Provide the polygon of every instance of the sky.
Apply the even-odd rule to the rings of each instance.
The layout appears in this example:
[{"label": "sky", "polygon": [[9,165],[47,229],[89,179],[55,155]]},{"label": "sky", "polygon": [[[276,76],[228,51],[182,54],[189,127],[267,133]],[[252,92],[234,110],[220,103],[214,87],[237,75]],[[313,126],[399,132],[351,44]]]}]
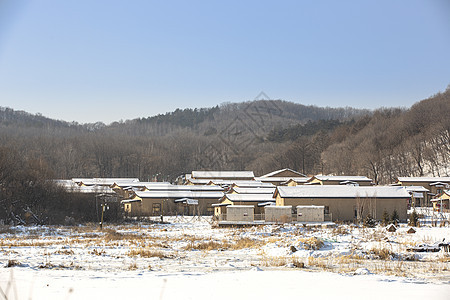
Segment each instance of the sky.
[{"label": "sky", "polygon": [[450,0],[390,0],[244,1],[191,0],[187,1],[117,0],[0,0],[0,106],[41,114],[51,118],[82,123],[111,122],[155,115],[181,108],[211,107],[226,102],[253,101],[262,91],[270,97],[307,105],[338,107],[348,106],[360,108],[406,107],[446,89],[450,82]]}]

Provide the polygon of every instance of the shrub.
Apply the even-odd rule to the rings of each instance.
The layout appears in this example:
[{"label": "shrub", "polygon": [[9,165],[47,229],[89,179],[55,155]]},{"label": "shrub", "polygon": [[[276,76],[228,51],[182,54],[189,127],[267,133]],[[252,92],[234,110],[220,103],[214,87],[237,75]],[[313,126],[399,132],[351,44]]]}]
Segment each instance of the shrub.
[{"label": "shrub", "polygon": [[394,210],[391,218],[392,223],[396,225],[399,223],[399,216],[397,210]]},{"label": "shrub", "polygon": [[414,209],[413,212],[410,214],[409,219],[409,223],[408,223],[410,226],[417,227],[418,225],[419,216],[418,215]]},{"label": "shrub", "polygon": [[300,239],[300,247],[307,250],[317,250],[323,247],[324,244],[322,240],[318,238],[314,237],[309,237],[311,238],[304,238]]},{"label": "shrub", "polygon": [[376,222],[370,214],[368,214],[364,220],[363,226],[372,228],[376,226]]}]

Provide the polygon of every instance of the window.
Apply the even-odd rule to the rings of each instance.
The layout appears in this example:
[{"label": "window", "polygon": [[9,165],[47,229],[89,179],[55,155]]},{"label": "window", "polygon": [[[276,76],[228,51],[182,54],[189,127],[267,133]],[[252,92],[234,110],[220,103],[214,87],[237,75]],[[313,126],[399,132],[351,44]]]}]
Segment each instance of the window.
[{"label": "window", "polygon": [[329,214],[329,206],[324,206],[324,214]]},{"label": "window", "polygon": [[161,204],[159,203],[154,203],[152,206],[152,213],[155,214],[159,214],[161,211]]}]

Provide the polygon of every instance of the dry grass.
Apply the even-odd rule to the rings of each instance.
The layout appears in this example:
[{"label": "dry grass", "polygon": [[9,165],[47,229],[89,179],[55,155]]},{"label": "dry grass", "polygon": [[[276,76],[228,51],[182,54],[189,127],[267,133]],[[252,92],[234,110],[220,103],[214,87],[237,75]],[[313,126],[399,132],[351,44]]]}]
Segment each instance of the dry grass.
[{"label": "dry grass", "polygon": [[390,260],[395,257],[395,253],[390,250],[391,249],[383,248],[375,248],[377,247],[370,249],[369,253],[375,255],[376,258],[383,260]]},{"label": "dry grass", "polygon": [[166,254],[162,251],[151,249],[143,248],[139,248],[141,249],[133,249],[129,251],[128,256],[134,257],[135,256],[139,256],[144,258],[148,258],[157,257],[161,259],[166,258],[172,258],[172,256]]},{"label": "dry grass", "polygon": [[215,250],[225,250],[230,248],[230,244],[229,243],[225,241],[217,242],[216,241],[198,242],[190,241],[186,247],[185,246],[184,250],[204,250],[208,251]]},{"label": "dry grass", "polygon": [[89,252],[89,254],[97,256],[101,256],[106,255],[106,251],[104,249],[98,250],[94,248],[93,250]]},{"label": "dry grass", "polygon": [[246,248],[256,248],[262,246],[264,243],[261,241],[248,238],[241,238],[232,243],[230,249],[233,250],[238,250]]},{"label": "dry grass", "polygon": [[303,249],[310,250],[318,250],[323,247],[324,243],[323,244],[323,240],[320,239],[315,237],[309,237],[307,238],[301,238],[299,239],[300,245]]}]

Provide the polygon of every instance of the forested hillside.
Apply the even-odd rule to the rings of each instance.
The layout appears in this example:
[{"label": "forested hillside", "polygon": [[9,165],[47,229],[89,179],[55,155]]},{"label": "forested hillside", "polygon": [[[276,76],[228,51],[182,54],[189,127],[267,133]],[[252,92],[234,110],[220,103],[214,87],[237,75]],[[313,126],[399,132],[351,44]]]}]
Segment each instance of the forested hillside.
[{"label": "forested hillside", "polygon": [[6,108],[0,108],[0,134],[1,150],[30,164],[52,178],[93,177],[138,177],[142,180],[173,180],[178,176],[196,169],[253,170],[258,175],[278,169],[288,167],[306,174],[349,174],[366,175],[380,183],[391,183],[396,176],[421,175],[449,175],[450,90],[417,103],[409,109],[385,108],[374,111],[345,108],[325,108],[296,104],[284,101],[258,101],[239,103],[229,103],[210,108],[176,110],[166,114],[114,123],[107,125],[102,123],[88,124],[69,123]]}]

